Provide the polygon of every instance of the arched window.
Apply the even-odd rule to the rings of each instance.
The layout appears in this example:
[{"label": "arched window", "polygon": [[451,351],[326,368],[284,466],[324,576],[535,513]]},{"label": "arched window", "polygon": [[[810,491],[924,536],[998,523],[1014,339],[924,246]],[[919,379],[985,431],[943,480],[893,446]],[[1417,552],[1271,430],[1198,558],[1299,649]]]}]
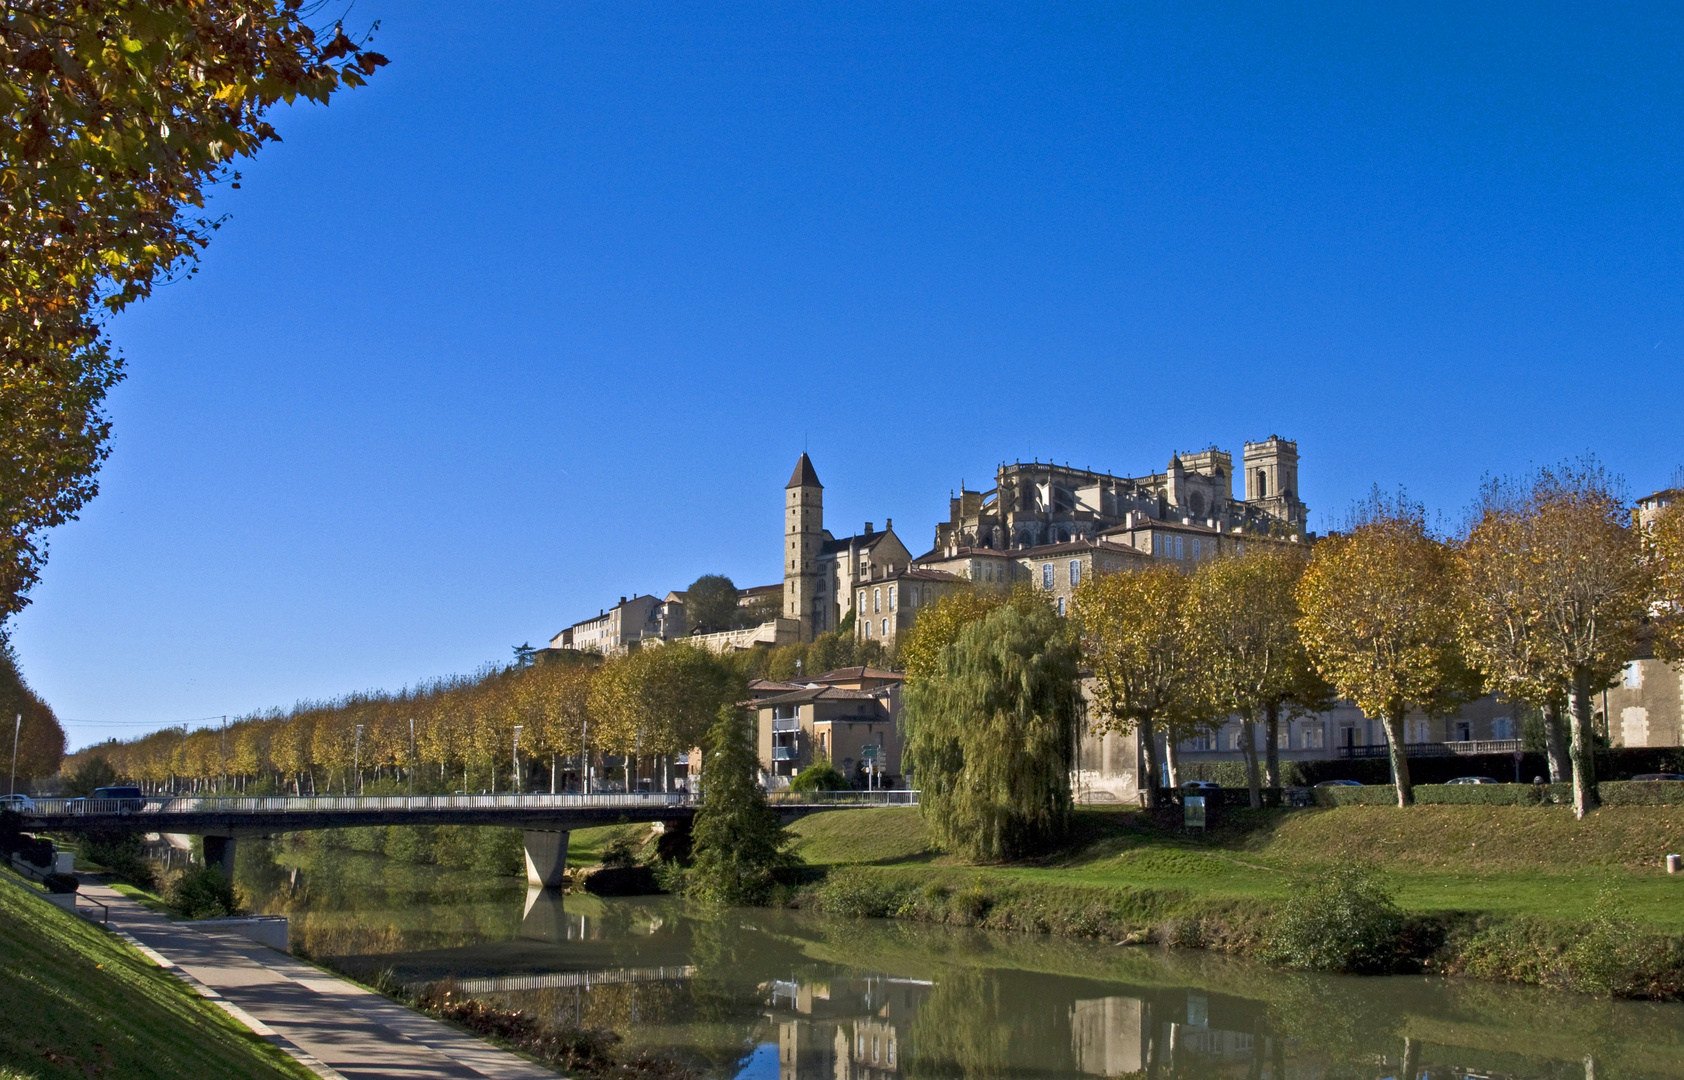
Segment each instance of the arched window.
[{"label": "arched window", "polygon": [[888,619],[883,619],[881,625],[881,634],[880,636],[885,638],[889,635],[888,623]]},{"label": "arched window", "polygon": [[1268,494],[1268,482],[1266,470],[1259,468],[1256,472],[1256,498],[1265,498]]},{"label": "arched window", "polygon": [[873,595],[872,599],[873,607],[873,613],[881,612],[881,588],[873,589]]}]

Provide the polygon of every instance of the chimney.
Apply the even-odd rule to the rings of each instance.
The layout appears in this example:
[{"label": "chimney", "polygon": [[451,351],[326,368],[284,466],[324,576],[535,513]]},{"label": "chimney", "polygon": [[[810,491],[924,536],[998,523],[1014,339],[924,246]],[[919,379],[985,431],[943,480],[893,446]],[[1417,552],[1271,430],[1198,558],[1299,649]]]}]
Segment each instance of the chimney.
[{"label": "chimney", "polygon": [[619,599],[619,603],[622,605],[627,602],[627,597],[622,595]]},{"label": "chimney", "polygon": [[885,531],[892,531],[892,518],[885,518]]},{"label": "chimney", "polygon": [[872,522],[866,522],[864,526],[864,535],[869,536],[873,535],[874,531],[874,527]]}]

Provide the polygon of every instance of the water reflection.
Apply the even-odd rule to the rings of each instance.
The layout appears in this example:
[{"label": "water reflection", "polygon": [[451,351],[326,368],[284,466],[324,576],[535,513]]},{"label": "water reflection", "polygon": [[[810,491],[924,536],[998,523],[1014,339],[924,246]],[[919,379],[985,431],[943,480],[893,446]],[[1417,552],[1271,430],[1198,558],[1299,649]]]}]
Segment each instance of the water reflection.
[{"label": "water reflection", "polygon": [[294,945],[355,974],[417,984],[444,980],[506,1008],[522,1008],[553,1029],[610,1028],[625,1036],[631,1050],[670,1054],[716,1080],[885,1080],[889,1078],[1140,1077],[1149,1080],[1474,1080],[1617,1080],[1684,1076],[1684,1006],[1604,1002],[1513,987],[1425,978],[1346,979],[1284,974],[1211,956],[892,923],[818,919],[793,912],[735,910],[711,916],[665,898],[613,900],[529,890],[517,881],[411,866],[344,852],[296,854],[272,846],[242,857],[239,880],[260,910],[291,915]]}]

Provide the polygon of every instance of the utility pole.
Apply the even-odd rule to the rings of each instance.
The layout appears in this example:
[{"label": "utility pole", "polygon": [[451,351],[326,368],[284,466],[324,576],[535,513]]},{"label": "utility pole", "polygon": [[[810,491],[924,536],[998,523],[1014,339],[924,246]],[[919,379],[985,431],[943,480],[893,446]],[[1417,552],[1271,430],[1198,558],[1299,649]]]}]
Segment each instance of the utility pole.
[{"label": "utility pole", "polygon": [[522,794],[523,787],[520,770],[519,759],[519,748],[520,736],[524,725],[513,725],[513,752],[512,756],[513,766],[513,789],[515,794]]},{"label": "utility pole", "polygon": [[364,724],[356,724],[354,732],[354,768],[358,782],[359,797],[362,793],[363,789],[362,779],[360,771],[360,737],[364,729]]},{"label": "utility pole", "polygon": [[16,765],[19,741],[19,736],[21,729],[21,712],[16,714],[14,730],[14,742],[12,754],[10,787],[9,794],[15,794]]},{"label": "utility pole", "polygon": [[409,718],[410,740],[409,781],[410,796],[414,796],[414,785],[416,760],[415,723],[413,717]]},{"label": "utility pole", "polygon": [[222,718],[222,725],[220,735],[220,763],[223,772],[225,776],[227,772],[226,737],[227,718],[225,714]]}]

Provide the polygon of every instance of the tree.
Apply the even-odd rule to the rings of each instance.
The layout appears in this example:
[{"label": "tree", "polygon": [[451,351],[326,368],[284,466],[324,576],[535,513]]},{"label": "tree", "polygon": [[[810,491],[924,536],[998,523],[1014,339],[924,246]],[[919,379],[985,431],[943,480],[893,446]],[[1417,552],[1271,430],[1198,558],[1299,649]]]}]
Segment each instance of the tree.
[{"label": "tree", "polygon": [[631,755],[650,753],[668,755],[686,752],[699,744],[720,707],[746,697],[747,689],[739,674],[727,663],[703,649],[680,643],[648,647],[605,662],[592,682],[589,694],[589,711],[601,730],[593,730],[592,745]]},{"label": "tree", "polygon": [[778,870],[794,864],[795,858],[786,850],[790,840],[775,811],[768,806],[758,779],[759,766],[750,715],[741,707],[729,704],[719,707],[716,720],[708,732],[701,779],[703,798],[693,824],[693,866],[689,885],[695,895],[710,902],[732,905],[764,903],[770,897]]},{"label": "tree", "polygon": [[97,788],[111,785],[119,778],[116,770],[104,756],[95,754],[84,759],[74,773],[68,777],[67,789],[73,794],[86,797],[91,796]]},{"label": "tree", "polygon": [[1652,613],[1657,654],[1673,663],[1684,661],[1684,503],[1676,493],[1671,505],[1662,510],[1643,535],[1644,554],[1654,591]]},{"label": "tree", "polygon": [[1356,513],[1353,528],[1347,535],[1332,535],[1319,542],[1295,593],[1303,614],[1297,623],[1309,658],[1322,677],[1369,716],[1384,720],[1392,769],[1399,807],[1413,804],[1403,721],[1413,707],[1445,708],[1453,699],[1476,697],[1479,688],[1457,646],[1455,593],[1449,550],[1427,532],[1424,510],[1401,496],[1391,501],[1377,491]]},{"label": "tree", "polygon": [[1178,721],[1189,722],[1201,712],[1197,702],[1198,683],[1188,619],[1189,578],[1171,567],[1159,566],[1138,572],[1089,577],[1076,590],[1074,609],[1081,632],[1082,656],[1094,676],[1095,732],[1137,733],[1147,761],[1140,786],[1148,792],[1149,805],[1157,807],[1161,764],[1157,751],[1157,735],[1162,728],[1169,740],[1180,736]]},{"label": "tree", "polygon": [[1072,628],[1042,600],[1031,604],[1007,603],[963,628],[953,643],[941,651],[934,675],[907,686],[904,713],[907,760],[920,785],[920,809],[940,847],[975,860],[1006,859],[1041,851],[1062,838],[1068,829],[1072,802],[1069,781],[1079,697],[1076,645]]},{"label": "tree", "polygon": [[1193,576],[1188,603],[1188,617],[1200,664],[1207,674],[1212,697],[1221,712],[1239,714],[1242,723],[1241,744],[1245,755],[1252,808],[1262,806],[1255,732],[1258,721],[1265,721],[1271,786],[1279,785],[1278,728],[1282,705],[1305,692],[1309,663],[1297,627],[1300,611],[1295,589],[1304,571],[1304,559],[1295,551],[1254,545],[1247,555],[1202,563]]},{"label": "tree", "polygon": [[1571,725],[1570,742],[1576,815],[1582,817],[1598,805],[1593,752],[1593,692],[1609,685],[1633,655],[1652,589],[1625,505],[1616,491],[1617,483],[1593,459],[1552,469],[1541,469],[1532,477],[1517,552],[1526,562],[1524,597],[1529,609],[1537,656],[1549,684],[1566,687]]},{"label": "tree", "polygon": [[[65,752],[65,734],[51,708],[29,688],[17,666],[15,655],[8,641],[0,637],[0,738],[15,735],[17,743],[16,760],[16,777],[21,781],[50,776],[58,771]],[[5,763],[9,776],[12,768],[10,746],[0,742],[0,753],[5,753]]]},{"label": "tree", "polygon": [[684,605],[686,622],[691,633],[709,633],[730,630],[737,626],[739,618],[738,599],[739,591],[730,578],[716,573],[698,577],[685,591]]},{"label": "tree", "polygon": [[294,0],[16,0],[0,16],[0,111],[0,318],[0,519],[0,621],[21,609],[46,557],[45,531],[72,518],[97,491],[95,473],[108,452],[104,397],[123,372],[102,336],[101,317],[148,295],[158,281],[187,273],[219,223],[201,216],[206,188],[238,177],[231,164],[279,137],[266,117],[275,104],[303,98],[323,103],[387,62],[333,25],[325,35],[307,26],[303,6]]}]

